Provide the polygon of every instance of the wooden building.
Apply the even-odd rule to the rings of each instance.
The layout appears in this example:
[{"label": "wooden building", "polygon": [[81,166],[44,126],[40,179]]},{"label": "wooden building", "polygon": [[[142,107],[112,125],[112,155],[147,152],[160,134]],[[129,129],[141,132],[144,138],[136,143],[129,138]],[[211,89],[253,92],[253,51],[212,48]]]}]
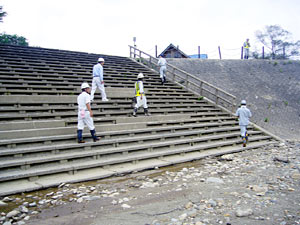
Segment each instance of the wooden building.
[{"label": "wooden building", "polygon": [[183,52],[177,47],[172,44],[171,44],[158,56],[161,56],[165,58],[191,58]]}]

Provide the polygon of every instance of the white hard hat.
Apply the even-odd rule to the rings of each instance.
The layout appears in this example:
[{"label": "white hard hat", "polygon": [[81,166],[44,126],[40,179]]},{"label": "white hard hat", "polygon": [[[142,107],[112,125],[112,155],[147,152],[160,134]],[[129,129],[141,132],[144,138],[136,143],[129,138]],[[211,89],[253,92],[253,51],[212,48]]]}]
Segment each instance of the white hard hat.
[{"label": "white hard hat", "polygon": [[98,61],[99,62],[103,62],[106,61],[102,58],[99,58]]},{"label": "white hard hat", "polygon": [[139,79],[144,78],[144,77],[143,73],[139,73],[137,77]]},{"label": "white hard hat", "polygon": [[87,83],[82,83],[81,85],[81,89],[90,88],[89,84]]},{"label": "white hard hat", "polygon": [[242,105],[246,105],[246,100],[242,100],[241,103]]}]

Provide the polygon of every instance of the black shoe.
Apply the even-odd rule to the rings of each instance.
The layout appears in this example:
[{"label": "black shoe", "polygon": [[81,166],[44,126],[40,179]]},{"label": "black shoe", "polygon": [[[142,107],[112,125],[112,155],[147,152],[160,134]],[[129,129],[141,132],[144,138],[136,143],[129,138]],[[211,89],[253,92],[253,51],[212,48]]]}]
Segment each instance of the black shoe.
[{"label": "black shoe", "polygon": [[78,140],[78,143],[84,143],[86,142],[82,140]]},{"label": "black shoe", "polygon": [[243,137],[243,147],[246,147],[246,142],[247,142],[245,137]]},{"label": "black shoe", "polygon": [[100,140],[100,139],[101,138],[97,137],[92,140],[95,142],[96,142]]}]

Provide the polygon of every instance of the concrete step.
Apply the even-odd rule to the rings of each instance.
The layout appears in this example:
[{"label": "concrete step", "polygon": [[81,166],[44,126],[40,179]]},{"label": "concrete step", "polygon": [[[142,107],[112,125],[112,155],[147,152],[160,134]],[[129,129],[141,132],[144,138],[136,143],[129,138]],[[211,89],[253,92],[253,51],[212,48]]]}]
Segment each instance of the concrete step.
[{"label": "concrete step", "polygon": [[[50,120],[66,120],[77,119],[77,113],[74,109],[74,114],[70,114],[69,112],[37,113],[11,114],[13,113],[7,114],[0,114],[0,122],[9,121],[21,121]],[[149,112],[153,115],[164,115],[194,113],[200,115],[201,113],[203,117],[208,116],[212,114],[219,116],[223,115],[224,116],[229,114],[224,112],[220,109],[216,108],[188,108],[184,107],[180,108],[175,108],[171,107],[167,109],[153,109],[149,107]],[[120,116],[121,117],[128,117],[132,116],[133,109],[129,110],[125,109],[121,111],[110,110],[104,111],[106,112],[93,111],[94,118],[104,118]],[[144,115],[143,109],[139,109],[136,116]]]},{"label": "concrete step", "polygon": [[[168,124],[181,125],[187,123],[198,123],[195,121],[217,121],[224,121],[228,120],[231,121],[235,119],[229,117],[226,118],[227,113],[210,113],[205,113],[199,114],[194,115],[193,120],[184,120],[184,118],[189,118],[192,116],[189,114],[185,114],[183,115],[174,113],[173,115],[153,115],[149,117],[142,116],[136,117],[125,117],[115,118],[117,117],[100,118],[94,119],[94,123],[97,131],[105,131],[128,130],[146,128],[144,127],[164,126]],[[69,120],[67,122],[63,120],[56,120],[51,124],[52,119],[47,124],[44,120],[43,122],[35,124],[35,121],[30,128],[30,123],[23,127],[24,122],[18,123],[12,123],[9,125],[13,129],[8,129],[0,132],[0,139],[9,139],[24,138],[37,137],[48,136],[65,135],[72,134],[76,133],[77,119]],[[55,125],[53,124],[62,125],[56,127],[51,125]],[[180,121],[175,121],[176,119]],[[50,124],[50,126],[45,127]]]},{"label": "concrete step", "polygon": [[[38,145],[30,145],[28,146],[22,145],[22,147],[5,149],[1,149],[0,153],[0,157],[8,159],[8,157],[12,157],[16,160],[20,160],[16,158],[22,157],[21,161],[28,156],[34,155],[36,153],[42,152],[45,157],[45,153],[56,154],[60,152],[65,149],[75,149],[73,150],[79,149],[91,147],[91,148],[113,146],[129,145],[138,143],[138,144],[151,141],[152,142],[176,138],[180,139],[185,138],[199,137],[204,135],[221,134],[235,132],[240,131],[238,126],[233,127],[224,125],[225,126],[219,126],[219,123],[217,126],[213,126],[208,129],[206,125],[196,127],[186,126],[185,129],[182,127],[167,127],[163,128],[141,129],[136,130],[131,132],[125,133],[127,131],[110,132],[97,134],[98,137],[101,137],[101,142],[94,143],[91,141],[84,144],[78,145],[74,136],[57,136],[56,140],[60,140],[64,138],[62,143],[56,143],[55,141],[55,137],[46,139],[46,137],[37,141],[42,142],[40,141],[46,142],[48,139],[48,144]],[[249,127],[249,134],[259,134],[262,132],[256,131],[252,131],[252,127]],[[69,137],[73,141],[71,142],[64,141]]]},{"label": "concrete step", "polygon": [[[190,161],[212,155],[217,155],[254,148],[274,143],[273,136],[253,125],[249,126],[250,140],[246,148],[242,148],[238,123],[232,115],[204,99],[203,100],[175,84],[168,81],[165,85],[161,85],[158,73],[125,57],[120,57],[31,47],[9,46],[0,45],[0,181],[0,195],[29,191],[57,185],[63,182],[76,182],[93,179],[97,179],[109,176]],[[105,58],[106,63],[104,68],[106,92],[110,101],[102,103],[99,91],[96,92],[95,99],[92,105],[97,134],[102,139],[98,142],[92,142],[88,129],[84,131],[84,138],[87,142],[79,145],[76,141],[77,120],[76,101],[80,85],[84,81],[91,82],[92,67],[100,56]],[[151,117],[143,117],[143,109],[139,110],[138,117],[132,117],[132,98],[134,94],[134,83],[139,72],[143,72],[145,76],[145,86]]]},{"label": "concrete step", "polygon": [[[150,169],[172,165],[179,163],[187,162],[202,159],[209,156],[219,156],[225,154],[229,154],[256,148],[262,147],[266,145],[274,144],[277,142],[264,141],[256,143],[249,143],[247,147],[235,146],[224,147],[222,148],[214,147],[211,143],[206,146],[210,148],[208,152],[199,149],[190,153],[186,153],[179,155],[165,156],[163,157],[147,159],[138,161],[119,164],[103,167],[92,168],[83,170],[75,170],[71,172],[61,172],[58,174],[47,175],[38,177],[36,180],[24,178],[22,179],[1,182],[0,187],[0,196],[4,196],[18,193],[38,190],[57,186],[63,183],[72,183],[86,181],[88,180],[101,179],[112,176],[116,176],[123,174]],[[203,146],[204,149],[207,148]]]},{"label": "concrete step", "polygon": [[[190,119],[189,115],[185,115],[185,118],[183,117],[179,119],[175,116],[160,116],[152,117],[152,121],[148,117],[142,118],[110,118],[115,121],[114,124],[107,126],[102,122],[96,126],[97,134],[99,137],[104,138],[131,136],[137,135],[140,133],[150,133],[173,132],[177,130],[182,130],[207,129],[217,127],[237,126],[237,122],[234,118],[226,117],[222,117],[200,118]],[[25,138],[25,137],[16,139],[14,135],[11,139],[4,139],[0,140],[0,149],[15,148],[21,145],[28,145],[32,146],[36,145],[53,144],[57,142],[72,142],[76,141],[76,127],[73,127],[73,130],[71,134],[61,135],[57,134],[53,135],[31,137]],[[82,137],[90,138],[89,130],[85,129]],[[141,126],[136,126],[137,122]]]},{"label": "concrete step", "polygon": [[[75,161],[70,157],[71,161],[70,162],[66,159],[56,159],[60,162],[47,165],[41,167],[37,166],[32,167],[27,164],[22,167],[24,169],[14,170],[1,170],[0,175],[0,182],[6,181],[27,178],[31,180],[37,180],[39,176],[42,176],[56,173],[67,172],[71,173],[75,171],[118,164],[128,162],[132,162],[134,163],[140,160],[170,156],[179,154],[190,153],[196,151],[206,151],[212,148],[221,148],[225,146],[230,146],[242,143],[241,139],[233,136],[235,135],[227,135],[227,138],[221,135],[214,135],[213,137],[216,141],[206,141],[202,138],[197,138],[193,139],[193,145],[189,144],[184,140],[178,141],[174,145],[172,141],[154,144],[150,144],[146,147],[140,146],[119,148],[115,148],[107,150],[95,150],[93,155],[89,155],[89,152],[82,153],[87,155],[81,160]],[[264,141],[269,141],[273,138],[266,136],[259,136],[257,137],[252,137],[249,141],[249,146],[253,143]],[[104,157],[103,154],[109,154],[109,157]],[[160,147],[165,145],[165,149]],[[44,160],[40,157],[40,162]],[[114,157],[110,157],[114,154]],[[145,149],[144,151],[139,151]],[[160,148],[158,148],[159,144]]]}]

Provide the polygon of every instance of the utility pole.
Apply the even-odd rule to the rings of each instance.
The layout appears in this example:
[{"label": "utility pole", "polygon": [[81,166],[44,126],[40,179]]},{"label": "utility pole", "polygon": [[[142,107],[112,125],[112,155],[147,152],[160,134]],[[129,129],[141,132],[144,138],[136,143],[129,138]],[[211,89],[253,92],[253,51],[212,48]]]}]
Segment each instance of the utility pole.
[{"label": "utility pole", "polygon": [[[133,37],[134,47],[134,48],[136,48],[136,37]],[[134,58],[136,58],[136,49],[135,49],[134,50]]]}]

